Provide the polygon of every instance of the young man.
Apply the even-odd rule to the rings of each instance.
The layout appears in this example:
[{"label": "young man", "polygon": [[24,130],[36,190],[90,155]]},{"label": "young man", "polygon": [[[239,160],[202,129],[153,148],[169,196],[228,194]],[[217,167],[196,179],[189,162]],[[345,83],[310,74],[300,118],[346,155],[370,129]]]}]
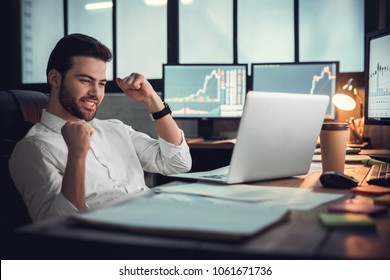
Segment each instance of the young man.
[{"label": "young man", "polygon": [[104,90],[106,82],[106,62],[111,60],[112,55],[109,49],[94,38],[80,34],[73,34],[64,37],[57,43],[50,56],[47,69],[47,80],[51,87],[47,109],[43,111],[40,123],[36,124],[17,145],[10,159],[10,173],[27,206],[31,217],[34,222],[51,217],[68,215],[87,208],[94,208],[123,196],[138,193],[147,189],[144,179],[144,171],[166,174],[186,172],[191,168],[191,157],[183,133],[178,127],[170,114],[169,107],[163,103],[150,84],[141,74],[134,73],[122,79],[116,77],[116,82],[123,92],[131,99],[143,103],[154,118],[154,122],[159,136],[158,141],[143,133],[137,132],[118,120],[103,120],[95,119],[96,112],[104,97]]}]

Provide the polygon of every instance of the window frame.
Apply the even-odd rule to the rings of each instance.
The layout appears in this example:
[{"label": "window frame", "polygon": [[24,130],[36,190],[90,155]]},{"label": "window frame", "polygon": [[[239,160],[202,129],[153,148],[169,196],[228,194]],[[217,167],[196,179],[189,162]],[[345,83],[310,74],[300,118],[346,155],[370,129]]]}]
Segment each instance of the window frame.
[{"label": "window frame", "polygon": [[[179,0],[167,0],[167,64],[179,64]],[[294,62],[299,62],[299,0],[294,0]],[[237,12],[238,0],[233,0],[233,43],[233,64],[238,64],[237,31]],[[21,81],[21,72],[23,68],[20,60],[20,76],[19,83],[21,89],[28,89],[48,92],[50,90],[48,85],[45,83],[28,83],[23,84]],[[112,0],[113,4],[112,11],[112,18],[113,22],[112,26],[113,46],[113,53],[116,54],[117,47],[116,8],[117,0]],[[63,0],[64,10],[63,18],[64,20],[64,34],[68,34],[68,0]],[[109,80],[106,85],[106,94],[121,92],[119,88],[116,84],[114,80]],[[160,79],[150,79],[149,81],[157,93],[163,91],[163,77]],[[339,75],[348,77],[352,75],[362,76],[364,72],[346,72]],[[115,55],[112,62],[113,66],[113,77],[117,77],[117,63]],[[364,13],[367,17],[369,1],[365,0],[365,9]],[[366,34],[368,24],[366,18],[365,25],[365,29],[364,34]],[[248,76],[248,80],[250,80],[251,76]],[[20,52],[21,55],[21,48],[19,48]]]}]

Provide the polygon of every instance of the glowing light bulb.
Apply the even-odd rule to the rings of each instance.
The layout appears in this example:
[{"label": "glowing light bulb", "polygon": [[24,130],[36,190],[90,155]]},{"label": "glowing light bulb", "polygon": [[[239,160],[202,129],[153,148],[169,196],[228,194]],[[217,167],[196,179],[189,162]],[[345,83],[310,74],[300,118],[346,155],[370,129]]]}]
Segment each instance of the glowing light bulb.
[{"label": "glowing light bulb", "polygon": [[333,96],[332,101],[333,105],[340,109],[345,111],[349,111],[353,110],[356,106],[356,103],[354,99],[344,94],[337,94]]}]

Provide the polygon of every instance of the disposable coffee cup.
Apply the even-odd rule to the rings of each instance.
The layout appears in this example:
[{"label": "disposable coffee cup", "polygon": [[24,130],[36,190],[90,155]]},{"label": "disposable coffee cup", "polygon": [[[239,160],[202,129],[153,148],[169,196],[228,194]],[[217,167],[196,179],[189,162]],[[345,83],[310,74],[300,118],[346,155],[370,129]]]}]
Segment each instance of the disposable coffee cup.
[{"label": "disposable coffee cup", "polygon": [[349,128],[347,123],[324,123],[321,130],[320,135],[320,144],[321,152],[322,166],[323,172],[332,171],[344,173],[345,159],[347,143],[348,132],[348,128]]}]

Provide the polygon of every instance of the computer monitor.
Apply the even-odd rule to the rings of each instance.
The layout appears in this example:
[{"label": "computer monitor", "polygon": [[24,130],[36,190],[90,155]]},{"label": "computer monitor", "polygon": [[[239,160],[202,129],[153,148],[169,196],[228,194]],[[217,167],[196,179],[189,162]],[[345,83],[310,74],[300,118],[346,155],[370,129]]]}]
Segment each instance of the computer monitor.
[{"label": "computer monitor", "polygon": [[[339,62],[305,62],[303,63],[262,63],[252,64],[252,89],[256,91],[291,93],[297,93],[321,95],[329,95],[330,101],[335,93],[336,95],[336,82],[339,66]],[[326,118],[331,119],[335,119],[335,107],[330,102],[327,109]]]},{"label": "computer monitor", "polygon": [[247,90],[247,64],[242,64],[238,65],[228,64],[185,64],[175,65],[163,64],[163,77],[164,85],[163,98],[170,106],[172,110],[172,116],[177,119],[194,119],[198,120],[198,136],[206,138],[213,138],[213,121],[217,119],[238,119],[241,117],[245,101],[245,97]]},{"label": "computer monitor", "polygon": [[390,28],[386,28],[378,31],[367,34],[366,39],[365,73],[366,82],[365,97],[365,123],[369,124],[386,125],[390,125],[390,47]]}]

